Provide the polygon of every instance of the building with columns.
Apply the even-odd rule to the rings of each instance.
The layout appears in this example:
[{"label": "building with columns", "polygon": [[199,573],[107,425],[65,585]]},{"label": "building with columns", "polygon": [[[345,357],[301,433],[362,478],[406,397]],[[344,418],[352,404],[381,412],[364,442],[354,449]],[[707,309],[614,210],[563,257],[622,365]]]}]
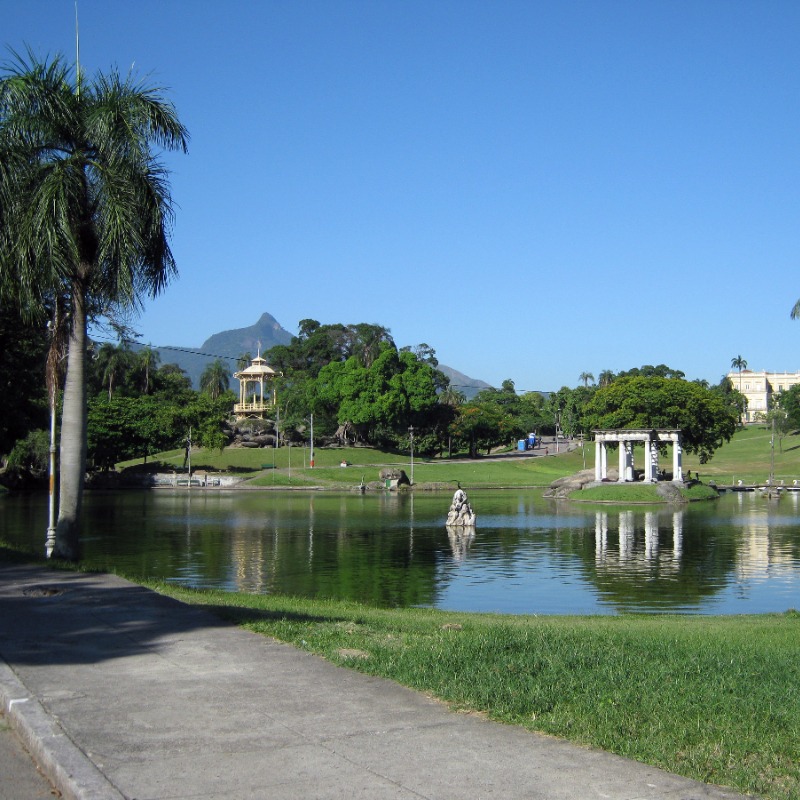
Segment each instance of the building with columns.
[{"label": "building with columns", "polygon": [[747,400],[744,422],[750,422],[755,421],[759,415],[764,415],[769,409],[774,394],[786,391],[794,385],[800,384],[800,372],[779,372],[755,371],[744,369],[740,372],[733,370],[726,375],[734,389],[740,392]]},{"label": "building with columns", "polygon": [[659,480],[659,444],[668,443],[672,445],[672,482],[683,482],[681,430],[675,429],[617,429],[615,430],[598,430],[593,432],[595,437],[595,481],[607,480],[608,472],[608,444],[618,444],[618,457],[619,461],[618,482],[631,482],[635,480],[634,459],[634,447],[638,442],[644,445],[644,459],[643,482],[654,483]]}]

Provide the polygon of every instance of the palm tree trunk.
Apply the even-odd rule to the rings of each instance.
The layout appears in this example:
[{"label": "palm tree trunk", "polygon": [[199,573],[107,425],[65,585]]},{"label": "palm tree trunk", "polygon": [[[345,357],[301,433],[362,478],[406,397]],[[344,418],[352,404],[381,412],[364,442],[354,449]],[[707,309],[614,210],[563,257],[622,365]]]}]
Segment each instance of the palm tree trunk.
[{"label": "palm tree trunk", "polygon": [[85,474],[86,452],[85,448],[87,424],[85,370],[87,324],[84,289],[77,285],[73,289],[72,314],[63,404],[60,449],[60,471],[59,513],[56,531],[56,539],[53,557],[76,561],[80,556],[79,523]]}]

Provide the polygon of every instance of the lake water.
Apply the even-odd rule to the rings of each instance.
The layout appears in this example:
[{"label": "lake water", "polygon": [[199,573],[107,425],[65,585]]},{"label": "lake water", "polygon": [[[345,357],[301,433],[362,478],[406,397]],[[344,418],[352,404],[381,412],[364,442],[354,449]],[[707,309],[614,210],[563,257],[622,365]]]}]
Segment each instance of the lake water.
[{"label": "lake water", "polygon": [[[550,501],[533,491],[472,491],[469,498],[478,517],[474,538],[451,537],[444,525],[451,494],[358,494],[181,490],[89,492],[84,503],[84,557],[93,566],[198,587],[356,600],[385,607],[433,607],[451,610],[536,614],[608,614],[633,611],[720,614],[779,612],[800,607],[800,498],[791,492],[776,502],[748,492],[725,495],[718,501],[679,508],[656,506],[592,506]],[[48,502],[44,495],[5,495],[0,497],[1,537],[30,551],[43,552]]]}]

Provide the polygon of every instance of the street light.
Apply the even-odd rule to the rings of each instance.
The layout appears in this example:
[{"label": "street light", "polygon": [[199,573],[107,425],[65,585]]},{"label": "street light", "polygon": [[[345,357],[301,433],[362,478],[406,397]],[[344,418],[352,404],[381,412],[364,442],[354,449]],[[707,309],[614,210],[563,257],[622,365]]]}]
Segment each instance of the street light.
[{"label": "street light", "polygon": [[310,468],[314,469],[314,445],[313,422],[313,412],[310,416]]},{"label": "street light", "polygon": [[412,425],[408,429],[410,437],[410,470],[411,474],[410,477],[411,485],[415,484],[414,483],[414,429]]}]

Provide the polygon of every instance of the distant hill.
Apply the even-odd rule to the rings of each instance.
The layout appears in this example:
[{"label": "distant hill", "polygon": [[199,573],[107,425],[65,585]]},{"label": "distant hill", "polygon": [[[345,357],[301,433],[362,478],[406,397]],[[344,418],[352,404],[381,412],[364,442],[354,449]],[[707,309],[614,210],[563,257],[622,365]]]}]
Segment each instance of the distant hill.
[{"label": "distant hill", "polygon": [[443,364],[439,364],[437,368],[450,379],[451,386],[464,394],[468,400],[474,397],[480,391],[484,389],[492,388],[489,384],[481,380],[471,378],[460,372]]},{"label": "distant hill", "polygon": [[[275,345],[289,344],[294,335],[283,328],[271,314],[265,312],[253,326],[214,333],[198,347],[167,346],[157,349],[162,364],[175,363],[188,374],[195,388],[199,388],[199,379],[206,366],[217,358],[222,358],[228,363],[232,373],[236,368],[236,360],[244,353],[248,352],[255,357],[260,347],[262,355]],[[490,388],[489,384],[471,377],[439,363],[438,367],[450,380],[452,385],[470,399],[482,389]]]}]

